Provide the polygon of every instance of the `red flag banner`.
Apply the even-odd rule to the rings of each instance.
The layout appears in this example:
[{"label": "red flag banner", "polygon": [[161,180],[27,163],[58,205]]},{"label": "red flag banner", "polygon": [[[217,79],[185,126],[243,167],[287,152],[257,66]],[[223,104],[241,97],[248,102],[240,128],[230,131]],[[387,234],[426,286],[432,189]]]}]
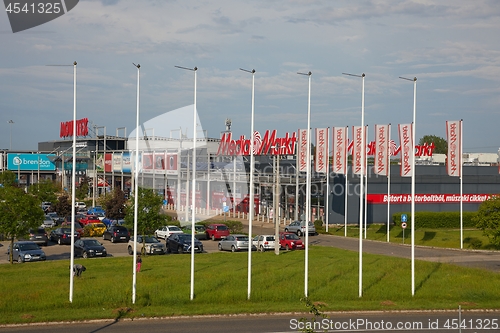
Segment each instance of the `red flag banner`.
[{"label": "red flag banner", "polygon": [[446,121],[446,129],[448,145],[447,162],[447,171],[449,176],[454,176],[458,177],[461,176],[461,172],[462,156],[461,150],[462,134],[461,121]]},{"label": "red flag banner", "polygon": [[332,165],[332,169],[334,173],[341,174],[347,174],[346,156],[347,152],[348,142],[347,133],[348,135],[347,127],[333,127],[332,132],[332,137],[333,141],[332,148],[333,152],[332,156],[333,158]]},{"label": "red flag banner", "polygon": [[298,149],[299,171],[302,172],[306,172],[307,170],[307,144],[308,146],[307,130],[302,130],[300,129],[298,130],[299,134],[299,151]]},{"label": "red flag banner", "polygon": [[315,171],[319,173],[328,173],[328,156],[329,158],[328,149],[328,128],[316,128],[316,146],[315,167]]},{"label": "red flag banner", "polygon": [[375,125],[375,146],[374,169],[374,173],[379,175],[388,176],[388,171],[390,158],[389,157],[389,137],[390,125]]},{"label": "red flag banner", "polygon": [[413,161],[415,153],[412,152],[413,144],[412,128],[413,128],[412,124],[398,124],[400,141],[401,153],[401,177],[412,177],[412,171]]},{"label": "red flag banner", "polygon": [[365,158],[366,160],[366,125],[364,131],[361,126],[353,126],[353,156],[352,160],[353,166],[353,175],[360,175],[362,174],[361,170],[363,169],[363,175],[366,175]]}]

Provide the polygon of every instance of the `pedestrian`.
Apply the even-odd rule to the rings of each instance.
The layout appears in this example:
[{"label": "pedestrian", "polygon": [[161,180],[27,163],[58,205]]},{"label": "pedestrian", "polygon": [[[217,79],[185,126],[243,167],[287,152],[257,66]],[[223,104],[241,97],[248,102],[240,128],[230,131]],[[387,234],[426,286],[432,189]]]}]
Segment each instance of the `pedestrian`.
[{"label": "pedestrian", "polygon": [[140,255],[137,256],[136,267],[136,272],[140,272],[141,268],[142,260]]},{"label": "pedestrian", "polygon": [[76,276],[80,277],[82,273],[82,272],[86,271],[86,267],[80,264],[75,264],[73,267],[73,275]]}]

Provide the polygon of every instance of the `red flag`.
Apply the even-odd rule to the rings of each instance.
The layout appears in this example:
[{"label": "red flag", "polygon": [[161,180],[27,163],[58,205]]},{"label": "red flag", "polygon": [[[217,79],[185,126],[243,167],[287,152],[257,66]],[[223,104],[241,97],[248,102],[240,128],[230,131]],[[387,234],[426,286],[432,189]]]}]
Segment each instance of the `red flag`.
[{"label": "red flag", "polygon": [[390,125],[375,125],[375,146],[374,169],[374,173],[380,175],[387,176],[388,174],[389,163],[390,159],[389,154],[389,137]]},{"label": "red flag", "polygon": [[401,177],[412,177],[412,171],[413,161],[415,153],[412,151],[413,147],[412,124],[398,124],[400,141],[401,153]]},{"label": "red flag", "polygon": [[307,163],[310,161],[307,161],[307,144],[308,146],[307,130],[302,130],[300,129],[298,130],[299,134],[299,147],[298,151],[299,169],[300,172],[306,172],[307,170]]},{"label": "red flag", "polygon": [[447,162],[447,171],[449,176],[461,176],[462,152],[461,146],[462,138],[462,120],[458,121],[446,121],[446,129],[448,145]]},{"label": "red flag", "polygon": [[332,165],[332,169],[334,173],[341,174],[346,174],[347,172],[346,158],[348,145],[347,131],[347,127],[333,127],[332,132],[332,137],[333,141],[332,148],[333,152],[332,156],[333,158]]},{"label": "red flag", "polygon": [[315,167],[315,171],[319,173],[327,173],[328,171],[327,167],[329,154],[328,153],[328,128],[316,128],[316,150]]},{"label": "red flag", "polygon": [[361,170],[364,169],[363,175],[366,175],[366,169],[365,165],[366,157],[366,143],[367,145],[366,136],[366,125],[364,131],[361,126],[353,126],[353,156],[352,160],[353,168],[353,174],[357,175],[361,175]]}]

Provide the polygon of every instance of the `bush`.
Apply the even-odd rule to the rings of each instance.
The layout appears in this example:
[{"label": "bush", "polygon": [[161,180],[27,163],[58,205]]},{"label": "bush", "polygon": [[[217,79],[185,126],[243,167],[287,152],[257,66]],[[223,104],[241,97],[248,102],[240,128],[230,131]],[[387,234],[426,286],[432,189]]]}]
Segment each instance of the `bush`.
[{"label": "bush", "polygon": [[315,220],[314,223],[314,225],[317,230],[322,228],[323,226],[323,221],[321,220]]},{"label": "bush", "polygon": [[[440,228],[455,229],[460,228],[460,212],[415,212],[415,228]],[[463,212],[463,228],[476,228],[476,224],[472,219],[478,214],[475,212]],[[411,213],[407,212],[400,212],[392,215],[392,220],[395,225],[400,226],[401,224],[401,214],[407,214],[407,222],[409,226],[411,222]]]}]

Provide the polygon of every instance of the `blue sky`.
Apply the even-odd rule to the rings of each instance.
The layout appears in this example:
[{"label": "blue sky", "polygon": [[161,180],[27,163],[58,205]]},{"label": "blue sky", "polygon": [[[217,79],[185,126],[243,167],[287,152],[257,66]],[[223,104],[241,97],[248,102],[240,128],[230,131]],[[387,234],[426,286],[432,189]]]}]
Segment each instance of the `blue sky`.
[{"label": "blue sky", "polygon": [[417,77],[417,113],[416,136],[435,135],[445,138],[445,120],[464,119],[464,152],[497,152],[500,145],[500,3],[494,0],[414,1],[377,0],[354,1],[288,0],[152,1],[112,0],[103,1],[81,0],[75,8],[61,17],[37,27],[13,34],[5,12],[0,15],[0,148],[8,148],[12,128],[12,149],[36,150],[38,141],[58,140],[60,122],[71,120],[73,115],[73,67],[50,67],[45,65],[77,63],[77,118],[87,118],[94,124],[106,127],[107,133],[115,134],[117,128],[126,127],[129,134],[135,126],[137,69],[131,63],[141,64],[141,121],[147,120],[193,103],[194,75],[173,66],[197,67],[197,107],[200,120],[209,137],[219,138],[226,118],[232,118],[234,135],[250,135],[251,75],[238,69],[255,69],[255,129],[262,133],[267,129],[277,129],[279,135],[306,127],[308,80],[296,72],[312,72],[311,127],[353,126],[361,124],[361,79],[345,76],[340,73],[365,74],[365,123],[370,126],[369,139],[373,141],[373,125],[392,123],[392,137],[397,138],[397,124],[412,122],[413,100],[413,84],[397,77]]}]

